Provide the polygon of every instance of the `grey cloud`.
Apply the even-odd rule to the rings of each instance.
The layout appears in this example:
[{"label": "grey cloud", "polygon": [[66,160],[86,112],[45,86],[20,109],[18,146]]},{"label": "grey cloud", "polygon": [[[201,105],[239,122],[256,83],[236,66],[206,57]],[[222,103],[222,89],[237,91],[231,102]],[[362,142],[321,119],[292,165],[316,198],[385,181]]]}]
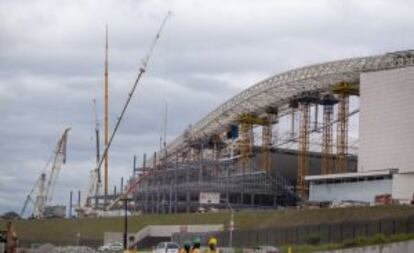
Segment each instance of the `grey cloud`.
[{"label": "grey cloud", "polygon": [[55,197],[57,203],[67,203],[70,190],[85,189],[88,181],[88,172],[94,165],[93,119],[92,98],[97,97],[99,118],[102,124],[104,36],[105,24],[110,24],[110,122],[113,127],[153,36],[167,10],[173,10],[172,18],[167,24],[152,58],[148,69],[134,97],[111,150],[110,166],[111,184],[119,184],[119,177],[130,175],[133,155],[137,153],[140,163],[143,152],[150,154],[158,148],[164,102],[169,102],[168,139],[172,139],[193,123],[238,92],[270,75],[312,63],[410,48],[414,43],[412,1],[290,1],[251,1],[241,0],[219,1],[183,0],[169,1],[156,0],[136,1],[24,1],[0,1],[0,114],[1,118],[0,131],[0,212],[20,208],[27,193],[38,176],[64,128],[72,125],[68,146],[68,162],[62,171]]}]

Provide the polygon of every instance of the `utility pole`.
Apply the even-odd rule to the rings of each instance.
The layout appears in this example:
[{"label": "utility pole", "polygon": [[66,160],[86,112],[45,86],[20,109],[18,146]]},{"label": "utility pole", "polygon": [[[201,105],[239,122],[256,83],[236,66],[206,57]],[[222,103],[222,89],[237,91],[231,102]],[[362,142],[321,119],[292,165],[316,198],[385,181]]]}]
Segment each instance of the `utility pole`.
[{"label": "utility pole", "polygon": [[73,191],[70,191],[70,195],[69,206],[69,218],[72,218],[72,203],[73,195]]},{"label": "utility pole", "polygon": [[133,199],[129,198],[127,194],[122,194],[122,199],[124,203],[124,223],[123,240],[123,246],[125,251],[128,250],[128,201],[132,200]]},{"label": "utility pole", "polygon": [[230,215],[229,228],[229,243],[228,247],[231,248],[233,243],[233,238],[234,222],[234,211],[230,204],[228,199],[226,199],[226,203],[230,211]]}]

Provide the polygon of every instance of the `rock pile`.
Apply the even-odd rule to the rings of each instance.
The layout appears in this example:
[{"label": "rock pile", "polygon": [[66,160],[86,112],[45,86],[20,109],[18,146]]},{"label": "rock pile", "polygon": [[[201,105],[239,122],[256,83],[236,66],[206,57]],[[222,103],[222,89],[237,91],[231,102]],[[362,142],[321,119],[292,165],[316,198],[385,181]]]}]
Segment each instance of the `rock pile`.
[{"label": "rock pile", "polygon": [[82,246],[67,246],[63,247],[56,247],[54,248],[50,251],[47,253],[95,253],[97,252],[93,249],[88,247]]}]

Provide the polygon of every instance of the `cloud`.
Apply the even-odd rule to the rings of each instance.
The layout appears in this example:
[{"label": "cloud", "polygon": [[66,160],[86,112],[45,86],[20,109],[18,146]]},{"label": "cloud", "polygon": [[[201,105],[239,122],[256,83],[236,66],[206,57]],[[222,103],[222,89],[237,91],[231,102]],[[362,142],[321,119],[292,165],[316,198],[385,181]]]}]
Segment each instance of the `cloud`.
[{"label": "cloud", "polygon": [[130,176],[133,155],[151,154],[158,147],[164,104],[168,102],[168,140],[172,139],[197,120],[237,93],[265,78],[283,71],[313,63],[411,48],[414,41],[412,1],[264,1],[231,0],[227,1],[175,0],[113,1],[53,1],[43,0],[27,1],[0,1],[0,146],[0,213],[10,210],[20,210],[24,199],[42,170],[64,128],[68,126],[72,127],[68,142],[68,161],[61,172],[55,198],[56,203],[67,204],[70,190],[87,189],[89,171],[94,165],[94,142],[93,138],[94,118],[92,99],[98,100],[98,113],[102,131],[104,40],[106,23],[110,27],[110,124],[112,129],[135,78],[141,62],[165,13],[171,9],[174,15],[167,24],[153,55],[147,72],[139,86],[113,144],[110,160],[110,184],[119,184],[120,177]]}]

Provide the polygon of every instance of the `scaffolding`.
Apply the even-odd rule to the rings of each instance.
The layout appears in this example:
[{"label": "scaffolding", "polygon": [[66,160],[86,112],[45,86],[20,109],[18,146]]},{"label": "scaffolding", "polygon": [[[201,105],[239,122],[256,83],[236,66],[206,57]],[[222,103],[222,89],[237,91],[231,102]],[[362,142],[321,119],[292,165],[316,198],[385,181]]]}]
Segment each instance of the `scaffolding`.
[{"label": "scaffolding", "polygon": [[269,112],[268,117],[261,118],[253,114],[244,114],[240,115],[238,121],[240,125],[241,136],[240,145],[240,168],[244,171],[251,166],[249,166],[250,158],[252,155],[252,148],[254,144],[253,131],[253,125],[259,125],[263,126],[262,133],[262,150],[265,154],[264,156],[267,160],[262,168],[266,171],[270,168],[270,154],[269,154],[272,143],[272,117]]},{"label": "scaffolding", "polygon": [[338,121],[337,129],[336,154],[337,152],[336,163],[336,172],[340,173],[347,172],[348,139],[348,125],[349,103],[349,97],[352,95],[359,95],[359,90],[357,85],[352,83],[344,82],[340,82],[333,87],[332,90],[337,96],[339,101],[337,109],[338,109],[338,114],[337,112],[339,123]]},{"label": "scaffolding", "polygon": [[297,184],[297,192],[299,196],[303,199],[307,199],[307,193],[308,189],[305,181],[305,177],[308,173],[309,169],[309,158],[308,154],[309,150],[309,138],[310,116],[310,108],[309,103],[300,103],[301,121],[300,121],[299,144],[299,154],[298,161]]},{"label": "scaffolding", "polygon": [[[155,213],[159,214],[189,212],[196,212],[207,206],[200,203],[199,198],[201,192],[212,192],[220,194],[220,202],[216,203],[208,204],[208,208],[227,208],[227,203],[231,204],[233,208],[274,208],[280,205],[292,205],[296,202],[296,197],[289,182],[281,176],[275,176],[257,167],[249,168],[249,172],[241,173],[239,169],[239,163],[235,160],[222,160],[222,161],[202,159],[198,161],[188,161],[184,163],[178,163],[178,162],[166,164],[162,169],[151,170],[151,174],[144,179],[135,190],[135,208],[145,213]],[[203,175],[200,181],[200,171]]]},{"label": "scaffolding", "polygon": [[270,172],[272,165],[271,153],[271,149],[273,144],[273,123],[277,123],[277,119],[278,113],[277,108],[268,108],[266,114],[266,116],[261,123],[263,123],[262,128],[262,154],[261,167],[264,171],[269,172]]},{"label": "scaffolding", "polygon": [[302,200],[306,200],[308,196],[308,188],[307,184],[305,180],[305,176],[309,174],[309,149],[310,127],[310,107],[312,103],[319,104],[319,94],[316,92],[304,92],[297,96],[291,103],[292,107],[297,104],[299,105],[299,109],[301,114],[300,126],[299,137],[299,148],[298,165],[297,176],[296,191],[298,195]]},{"label": "scaffolding", "polygon": [[338,101],[334,96],[330,94],[326,94],[321,99],[320,103],[323,107],[323,130],[322,135],[321,158],[321,174],[331,174],[333,167],[333,127],[331,123],[333,119],[333,107]]}]

